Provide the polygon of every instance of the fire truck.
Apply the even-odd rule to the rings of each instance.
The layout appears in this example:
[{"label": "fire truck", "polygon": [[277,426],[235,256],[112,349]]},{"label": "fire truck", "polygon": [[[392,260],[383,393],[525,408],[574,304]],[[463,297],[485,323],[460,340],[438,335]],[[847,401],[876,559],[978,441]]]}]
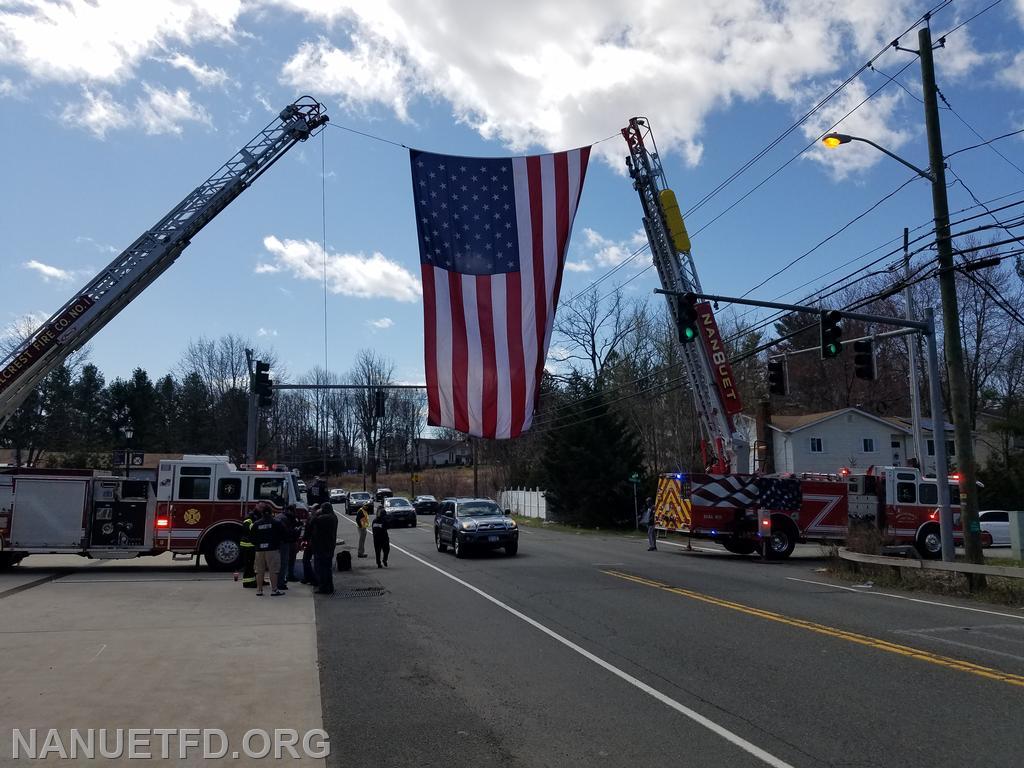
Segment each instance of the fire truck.
[{"label": "fire truck", "polygon": [[[633,117],[621,132],[630,151],[625,163],[642,206],[644,227],[671,317],[679,330],[677,344],[699,418],[704,466],[702,474],[671,473],[660,477],[655,508],[656,527],[719,540],[731,553],[750,554],[757,551],[774,558],[787,558],[798,541],[832,542],[846,540],[854,529],[871,532],[887,544],[913,544],[924,557],[934,558],[941,554],[936,480],[906,467],[882,467],[862,474],[808,475],[793,477],[752,474],[748,472],[749,444],[735,428],[733,416],[743,410],[728,357],[711,305],[686,295],[703,293],[691,249],[691,244],[674,192],[669,188],[647,118]],[[955,522],[954,537],[960,535],[958,477],[949,480]]]},{"label": "fire truck", "polygon": [[[212,568],[234,568],[238,561],[241,521],[249,507],[263,498],[276,504],[301,503],[295,479],[286,471],[260,471],[254,468],[236,468],[223,456],[195,456],[161,463],[155,488],[147,481],[117,477],[88,470],[49,470],[18,468],[0,470],[0,566],[12,564],[33,553],[73,553],[91,557],[130,557],[171,552],[205,557]],[[195,236],[290,149],[314,135],[330,120],[319,102],[305,95],[283,109],[270,123],[213,174],[131,244],[0,362],[0,428],[46,375],[90,339],[174,263]]]},{"label": "fire truck", "polygon": [[30,554],[75,554],[92,559],[123,559],[171,553],[178,556],[202,557],[213,570],[236,570],[241,560],[242,520],[259,501],[266,501],[278,509],[293,503],[302,517],[307,507],[300,496],[296,477],[285,468],[267,469],[238,468],[224,456],[198,455],[160,462],[157,481],[118,477],[94,470],[13,468],[0,470],[0,567],[15,564]]},{"label": "fire truck", "polygon": [[[937,478],[924,476],[915,468],[887,466],[856,474],[844,469],[835,474],[765,475],[667,474],[660,476],[656,501],[656,516],[658,528],[717,541],[734,554],[750,554],[761,550],[768,558],[783,559],[790,556],[797,542],[842,543],[852,535],[868,535],[882,545],[913,545],[923,558],[932,559],[941,556]],[[954,537],[961,538],[959,477],[947,478],[954,515]]]}]

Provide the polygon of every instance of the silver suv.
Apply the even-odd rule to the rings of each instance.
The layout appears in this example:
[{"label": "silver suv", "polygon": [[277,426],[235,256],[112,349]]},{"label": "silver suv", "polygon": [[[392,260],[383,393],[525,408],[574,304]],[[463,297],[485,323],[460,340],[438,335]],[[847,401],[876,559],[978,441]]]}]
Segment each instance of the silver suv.
[{"label": "silver suv", "polygon": [[493,500],[480,498],[449,498],[442,501],[434,522],[434,535],[436,547],[439,552],[445,552],[450,545],[456,557],[461,558],[472,548],[504,548],[507,555],[513,556],[517,554],[519,531],[516,522],[506,515]]}]

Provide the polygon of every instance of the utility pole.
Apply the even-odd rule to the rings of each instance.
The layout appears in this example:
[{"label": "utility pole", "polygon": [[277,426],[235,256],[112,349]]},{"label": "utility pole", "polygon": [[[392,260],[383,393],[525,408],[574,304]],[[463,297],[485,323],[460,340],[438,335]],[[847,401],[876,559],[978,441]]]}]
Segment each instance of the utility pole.
[{"label": "utility pole", "polygon": [[470,437],[471,452],[473,468],[473,491],[474,497],[479,497],[478,469],[477,438]]},{"label": "utility pole", "polygon": [[[921,417],[920,394],[917,375],[917,337],[907,337],[909,361],[909,382],[911,393],[911,407],[913,438],[915,453],[919,468],[924,472],[925,453],[923,449],[923,442],[921,428]],[[903,256],[906,285],[904,292],[907,319],[916,320],[912,288],[910,284],[909,229],[904,227],[903,236]]]},{"label": "utility pole", "polygon": [[[931,33],[927,25],[918,32],[924,103],[932,184],[932,193],[939,266],[939,281],[943,320],[945,357],[950,386],[950,400],[958,458],[961,514],[966,556],[970,563],[984,563],[981,545],[975,459],[968,396],[968,386],[964,367],[946,185],[945,164],[942,146]],[[932,434],[937,454],[940,441],[945,442],[944,414],[932,412]],[[972,576],[972,586],[984,586],[984,576]]]}]

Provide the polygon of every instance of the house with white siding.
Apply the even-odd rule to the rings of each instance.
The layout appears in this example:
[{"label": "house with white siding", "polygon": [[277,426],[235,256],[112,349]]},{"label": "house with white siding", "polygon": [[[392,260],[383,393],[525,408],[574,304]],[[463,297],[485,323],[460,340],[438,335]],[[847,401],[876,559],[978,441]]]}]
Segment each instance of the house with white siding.
[{"label": "house with white siding", "polygon": [[[877,416],[854,406],[827,412],[797,415],[773,415],[768,426],[775,472],[814,472],[833,473],[842,468],[863,470],[870,466],[887,465],[907,466],[911,458],[917,458],[909,419]],[[751,466],[760,469],[763,465],[764,446],[756,441],[756,421],[748,415],[739,415],[736,426],[749,438],[751,449]],[[922,418],[922,430],[927,455],[919,462],[926,474],[935,472],[934,445],[931,420]],[[952,425],[947,423],[944,428],[950,463],[955,463],[956,457]]]}]

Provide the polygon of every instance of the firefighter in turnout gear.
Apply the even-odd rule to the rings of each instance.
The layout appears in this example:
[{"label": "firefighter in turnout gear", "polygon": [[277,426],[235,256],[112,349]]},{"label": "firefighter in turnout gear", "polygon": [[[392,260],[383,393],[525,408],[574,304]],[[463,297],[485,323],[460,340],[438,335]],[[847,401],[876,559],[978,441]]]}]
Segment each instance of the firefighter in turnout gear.
[{"label": "firefighter in turnout gear", "polygon": [[256,580],[254,567],[255,555],[255,546],[252,536],[252,526],[258,515],[257,510],[252,509],[242,522],[242,532],[240,543],[242,554],[242,587],[247,588],[256,588]]}]

